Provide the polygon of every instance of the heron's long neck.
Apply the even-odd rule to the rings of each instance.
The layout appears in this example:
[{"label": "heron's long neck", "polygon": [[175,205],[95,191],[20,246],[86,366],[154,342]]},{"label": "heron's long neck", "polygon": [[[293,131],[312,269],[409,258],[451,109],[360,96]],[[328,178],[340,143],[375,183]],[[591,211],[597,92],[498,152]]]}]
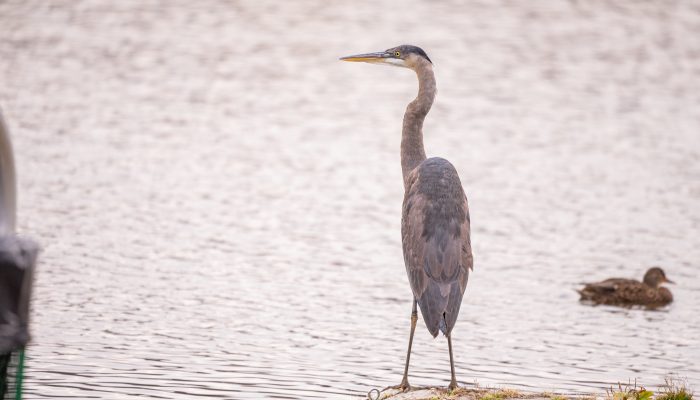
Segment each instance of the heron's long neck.
[{"label": "heron's long neck", "polygon": [[423,135],[422,130],[423,122],[433,103],[436,93],[436,84],[431,62],[421,59],[416,62],[415,70],[419,81],[419,91],[415,100],[408,104],[404,117],[401,146],[401,161],[404,184],[406,187],[409,173],[426,159],[423,141]]}]

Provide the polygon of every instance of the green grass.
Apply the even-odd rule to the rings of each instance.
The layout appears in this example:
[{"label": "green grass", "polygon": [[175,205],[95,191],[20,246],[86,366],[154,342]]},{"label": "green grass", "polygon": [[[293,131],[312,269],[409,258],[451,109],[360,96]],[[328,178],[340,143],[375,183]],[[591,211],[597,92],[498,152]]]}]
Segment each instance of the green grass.
[{"label": "green grass", "polygon": [[522,396],[521,392],[511,389],[498,389],[496,390],[487,392],[483,396],[479,397],[479,400],[501,400],[507,398],[518,398]]},{"label": "green grass", "polygon": [[671,379],[666,379],[665,384],[661,389],[660,393],[654,398],[657,400],[693,400],[693,393],[686,387],[685,383],[680,381]]},{"label": "green grass", "polygon": [[618,383],[618,389],[611,388],[606,391],[607,396],[607,400],[651,400],[654,393],[651,391],[647,390],[643,387],[637,388],[636,380],[634,384],[629,383],[625,385]]},{"label": "green grass", "polygon": [[636,382],[633,384],[629,383],[625,385],[618,383],[618,389],[611,388],[607,391],[607,400],[693,400],[693,395],[683,382],[669,378],[667,378],[665,384],[657,394],[642,387],[637,388]]}]

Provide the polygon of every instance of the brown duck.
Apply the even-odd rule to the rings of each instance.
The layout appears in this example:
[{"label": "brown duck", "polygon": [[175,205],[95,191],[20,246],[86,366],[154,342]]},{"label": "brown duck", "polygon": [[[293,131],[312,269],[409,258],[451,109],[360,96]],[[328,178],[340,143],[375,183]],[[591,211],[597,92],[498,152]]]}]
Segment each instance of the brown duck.
[{"label": "brown duck", "polygon": [[649,308],[660,307],[668,304],[673,301],[673,297],[669,289],[659,286],[663,283],[675,283],[667,279],[663,270],[658,267],[652,267],[645,274],[642,282],[630,279],[614,278],[609,279],[599,282],[586,284],[584,288],[578,291],[581,296],[581,301],[587,301],[599,304],[622,306],[631,306],[638,305],[645,306]]}]

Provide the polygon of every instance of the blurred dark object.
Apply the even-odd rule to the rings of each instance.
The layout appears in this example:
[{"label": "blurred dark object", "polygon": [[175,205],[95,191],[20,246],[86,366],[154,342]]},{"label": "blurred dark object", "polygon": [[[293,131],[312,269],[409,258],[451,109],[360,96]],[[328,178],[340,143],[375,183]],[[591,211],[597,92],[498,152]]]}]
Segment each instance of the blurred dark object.
[{"label": "blurred dark object", "polygon": [[0,109],[0,399],[14,398],[16,400],[21,400],[24,362],[24,348],[29,340],[29,304],[35,263],[38,251],[38,247],[32,240],[15,236],[16,206],[16,188],[13,152],[8,132]]},{"label": "blurred dark object", "polygon": [[11,235],[0,236],[0,399],[21,399],[24,362],[24,348],[29,340],[28,320],[29,314],[29,303],[33,278],[33,274],[38,248],[33,241]]},{"label": "blurred dark object", "polygon": [[34,266],[38,249],[35,243],[30,240],[9,235],[0,238],[0,354],[7,353],[25,346],[29,340],[28,323],[29,306]]}]

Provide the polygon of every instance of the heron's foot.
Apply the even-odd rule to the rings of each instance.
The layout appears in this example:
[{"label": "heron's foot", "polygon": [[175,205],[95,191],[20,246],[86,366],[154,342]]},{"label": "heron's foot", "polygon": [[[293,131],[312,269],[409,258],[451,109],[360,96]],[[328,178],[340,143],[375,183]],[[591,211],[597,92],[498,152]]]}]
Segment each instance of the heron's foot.
[{"label": "heron's foot", "polygon": [[403,379],[401,383],[397,385],[391,386],[390,386],[386,389],[396,389],[401,391],[402,392],[407,392],[411,390],[412,389],[407,379]]},{"label": "heron's foot", "polygon": [[448,388],[449,391],[452,391],[458,388],[458,386],[456,380],[452,380],[449,385]]}]

